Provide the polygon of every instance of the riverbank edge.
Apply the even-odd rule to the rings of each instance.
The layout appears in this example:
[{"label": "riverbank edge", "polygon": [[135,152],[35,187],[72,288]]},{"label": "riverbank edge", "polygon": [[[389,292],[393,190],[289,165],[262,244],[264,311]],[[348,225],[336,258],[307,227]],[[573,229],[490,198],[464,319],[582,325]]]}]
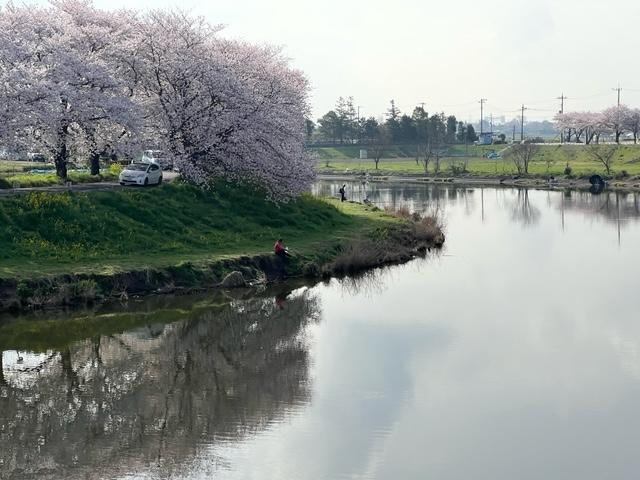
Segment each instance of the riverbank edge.
[{"label": "riverbank edge", "polygon": [[[503,176],[451,175],[429,175],[409,173],[382,173],[378,174],[370,172],[369,182],[405,182],[441,185],[453,185],[465,187],[528,188],[543,190],[590,190],[592,186],[587,177],[573,178],[555,178],[551,181],[543,176],[534,175],[522,176]],[[609,191],[627,193],[640,192],[640,183],[639,179],[621,180],[606,180],[605,191]],[[355,172],[318,173],[318,180],[336,181],[345,180],[350,181],[362,179],[362,172]]]},{"label": "riverbank edge", "polygon": [[288,259],[283,259],[272,254],[251,254],[228,258],[198,262],[186,262],[169,266],[127,270],[108,274],[92,273],[62,274],[31,279],[0,278],[0,313],[24,313],[37,310],[84,307],[108,302],[153,295],[172,294],[186,294],[212,290],[257,287],[296,278],[323,279],[356,274],[383,266],[405,263],[420,256],[425,256],[429,250],[441,248],[446,240],[440,225],[425,229],[421,218],[414,217],[358,234],[346,241],[328,240],[324,249],[311,253],[300,254]]}]

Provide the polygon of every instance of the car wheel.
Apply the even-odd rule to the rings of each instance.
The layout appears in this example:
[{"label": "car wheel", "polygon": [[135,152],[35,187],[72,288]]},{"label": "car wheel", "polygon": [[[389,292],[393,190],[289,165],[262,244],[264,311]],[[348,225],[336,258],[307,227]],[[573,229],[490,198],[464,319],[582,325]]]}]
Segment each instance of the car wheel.
[{"label": "car wheel", "polygon": [[160,176],[158,180],[157,185],[161,185],[163,180],[163,176]]},{"label": "car wheel", "polygon": [[149,180],[147,176],[144,181],[144,186],[148,186],[149,182]]},{"label": "car wheel", "polygon": [[123,186],[126,184],[124,182],[120,182],[120,185]]}]

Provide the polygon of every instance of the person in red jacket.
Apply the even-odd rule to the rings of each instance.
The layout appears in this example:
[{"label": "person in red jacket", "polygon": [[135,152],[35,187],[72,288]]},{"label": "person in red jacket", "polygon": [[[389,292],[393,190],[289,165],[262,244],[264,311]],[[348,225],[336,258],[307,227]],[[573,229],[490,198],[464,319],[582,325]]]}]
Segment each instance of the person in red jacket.
[{"label": "person in red jacket", "polygon": [[284,246],[283,239],[279,238],[274,245],[274,254],[283,258],[289,257],[291,256],[286,247]]}]

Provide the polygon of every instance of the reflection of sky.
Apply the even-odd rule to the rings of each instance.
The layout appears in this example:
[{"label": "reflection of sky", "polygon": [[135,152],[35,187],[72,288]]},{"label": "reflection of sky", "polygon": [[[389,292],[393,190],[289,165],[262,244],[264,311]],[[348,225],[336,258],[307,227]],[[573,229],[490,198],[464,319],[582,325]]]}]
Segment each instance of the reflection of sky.
[{"label": "reflection of sky", "polygon": [[[563,231],[561,193],[536,191],[523,192],[475,188],[436,195],[446,218],[447,243],[443,256],[387,270],[378,277],[375,287],[356,292],[335,282],[314,288],[322,300],[323,321],[313,328],[313,400],[307,409],[242,444],[211,448],[211,453],[223,457],[227,466],[217,478],[244,478],[523,479],[632,479],[640,469],[640,416],[640,326],[637,322],[635,293],[640,225],[638,217],[627,217],[619,244],[616,222],[586,208],[565,209]],[[435,198],[422,186],[401,188],[415,198]],[[379,199],[401,202],[402,194],[381,187]],[[202,472],[214,456],[201,457]]]}]

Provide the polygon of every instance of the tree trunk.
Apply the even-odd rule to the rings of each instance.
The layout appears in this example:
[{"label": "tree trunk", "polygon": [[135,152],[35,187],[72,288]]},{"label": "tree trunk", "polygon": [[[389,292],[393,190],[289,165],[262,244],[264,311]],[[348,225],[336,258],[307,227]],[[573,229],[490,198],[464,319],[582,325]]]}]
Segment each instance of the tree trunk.
[{"label": "tree trunk", "polygon": [[56,173],[59,178],[66,180],[67,178],[67,165],[68,155],[67,144],[68,126],[65,120],[63,121],[58,130],[58,135],[56,153],[54,159],[56,169]]},{"label": "tree trunk", "polygon": [[0,354],[0,386],[2,386],[6,385],[6,381],[4,376],[3,365],[3,356],[1,351]]},{"label": "tree trunk", "polygon": [[100,174],[100,156],[98,152],[91,152],[90,159],[90,174],[94,176]]},{"label": "tree trunk", "polygon": [[56,175],[63,180],[67,180],[67,174],[66,155],[58,153],[55,158]]}]

